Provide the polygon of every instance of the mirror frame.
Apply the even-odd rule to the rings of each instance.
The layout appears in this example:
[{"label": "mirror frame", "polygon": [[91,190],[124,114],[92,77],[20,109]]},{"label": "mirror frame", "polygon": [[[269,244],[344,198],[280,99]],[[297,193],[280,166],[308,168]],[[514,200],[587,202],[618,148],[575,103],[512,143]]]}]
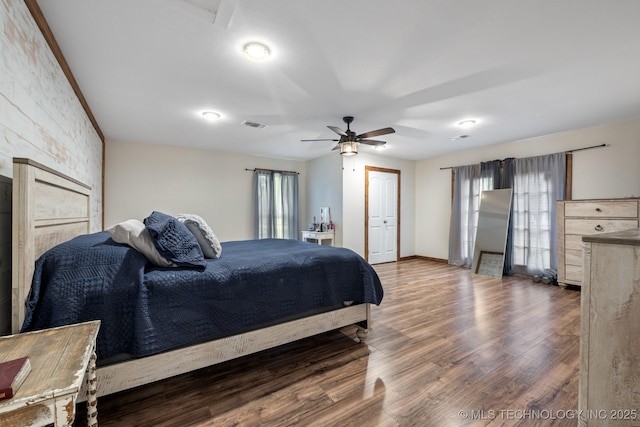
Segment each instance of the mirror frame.
[{"label": "mirror frame", "polygon": [[511,210],[512,196],[512,188],[495,190],[486,190],[481,193],[481,199],[478,214],[478,223],[476,229],[476,237],[474,245],[474,253],[471,271],[476,274],[500,278],[503,276],[505,251]]}]

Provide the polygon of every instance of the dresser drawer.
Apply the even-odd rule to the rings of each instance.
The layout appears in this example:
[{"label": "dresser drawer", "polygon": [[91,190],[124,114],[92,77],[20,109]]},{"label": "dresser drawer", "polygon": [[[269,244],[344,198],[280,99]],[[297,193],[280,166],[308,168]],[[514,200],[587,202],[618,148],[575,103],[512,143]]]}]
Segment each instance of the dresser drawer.
[{"label": "dresser drawer", "polygon": [[574,234],[570,234],[572,235],[565,235],[565,250],[571,250],[582,251],[582,235]]},{"label": "dresser drawer", "polygon": [[638,201],[630,200],[628,201],[610,201],[570,202],[565,202],[565,217],[592,217],[615,218],[637,218],[638,214]]},{"label": "dresser drawer", "polygon": [[565,253],[565,263],[566,265],[570,265],[581,266],[582,264],[582,251],[580,250],[566,250]]},{"label": "dresser drawer", "polygon": [[559,201],[557,206],[558,234],[558,283],[562,285],[581,285],[582,279],[583,236],[598,235],[603,233],[614,232],[637,228],[639,223],[640,207],[640,198],[624,198],[620,199],[608,198],[602,199],[591,199]]},{"label": "dresser drawer", "polygon": [[577,219],[567,218],[565,221],[565,234],[588,235],[602,233],[621,231],[638,227],[638,220],[630,220],[592,219],[588,220],[584,219]]},{"label": "dresser drawer", "polygon": [[582,276],[583,272],[582,265],[577,266],[575,265],[567,265],[566,268],[565,275],[565,279],[571,281],[580,283],[580,281],[581,283],[583,278]]}]

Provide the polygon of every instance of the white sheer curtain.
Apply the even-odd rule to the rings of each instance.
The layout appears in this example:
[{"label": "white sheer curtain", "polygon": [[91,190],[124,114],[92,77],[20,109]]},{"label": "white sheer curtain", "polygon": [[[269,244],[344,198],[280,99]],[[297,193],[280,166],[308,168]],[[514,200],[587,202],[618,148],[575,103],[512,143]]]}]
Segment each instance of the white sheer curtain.
[{"label": "white sheer curtain", "polygon": [[254,223],[254,235],[255,239],[272,238],[297,239],[298,231],[298,174],[294,172],[288,172],[258,170],[254,171],[254,194],[255,200]]},{"label": "white sheer curtain", "polygon": [[519,159],[514,159],[513,196],[513,205],[511,221],[512,261],[516,272],[531,274],[557,275],[557,231],[556,202],[565,198],[566,156],[565,152],[549,155]]}]

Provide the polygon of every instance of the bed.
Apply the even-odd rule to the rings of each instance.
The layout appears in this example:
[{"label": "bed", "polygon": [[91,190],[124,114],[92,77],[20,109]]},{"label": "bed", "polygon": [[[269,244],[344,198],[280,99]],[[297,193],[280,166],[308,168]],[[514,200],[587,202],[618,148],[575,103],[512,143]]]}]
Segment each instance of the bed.
[{"label": "bed", "polygon": [[[357,325],[356,336],[364,341],[371,325],[370,307],[382,300],[382,289],[375,271],[361,258],[345,248],[323,247],[306,242],[271,239],[262,241],[223,242],[223,256],[197,268],[154,268],[133,248],[114,242],[106,232],[90,233],[90,189],[84,184],[28,159],[15,158],[14,162],[13,203],[12,331],[38,329],[100,318],[101,330],[98,340],[99,366],[97,372],[99,397],[222,362],[317,334],[351,325]],[[97,284],[68,275],[70,256],[77,265],[85,266],[90,258],[127,260],[115,267],[102,260],[90,269],[105,268],[98,274],[114,279]],[[124,296],[88,297],[73,293],[81,287],[121,287]],[[346,279],[354,284],[349,292],[345,284],[296,296],[298,289],[309,286],[316,279],[330,283]],[[236,288],[248,288],[254,300],[248,301],[237,295]],[[213,308],[203,304],[204,300],[219,300]],[[182,299],[185,294],[197,295],[188,302]],[[103,301],[113,299],[112,311]],[[226,280],[223,285],[213,284],[219,278]],[[339,264],[344,264],[347,270],[337,270]],[[173,305],[179,308],[175,313],[169,309]],[[261,282],[270,287],[261,290]]]}]

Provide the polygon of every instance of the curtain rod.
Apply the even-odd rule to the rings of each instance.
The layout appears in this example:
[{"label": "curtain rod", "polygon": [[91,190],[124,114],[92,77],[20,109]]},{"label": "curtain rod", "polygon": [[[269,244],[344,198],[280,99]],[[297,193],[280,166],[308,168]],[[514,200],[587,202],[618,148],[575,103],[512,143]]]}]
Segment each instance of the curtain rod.
[{"label": "curtain rod", "polygon": [[255,171],[274,172],[289,173],[296,174],[300,174],[299,172],[295,171],[274,170],[271,169],[257,168],[252,169],[246,168],[245,167],[245,171],[250,171],[255,172]]},{"label": "curtain rod", "polygon": [[[564,153],[572,153],[576,151],[579,151],[591,149],[603,147],[607,147],[607,144],[602,144],[598,145],[580,148],[564,151]],[[447,167],[441,167],[440,170],[453,169],[454,167],[455,166],[451,166]],[[503,159],[499,161],[504,161],[504,159]]]}]

